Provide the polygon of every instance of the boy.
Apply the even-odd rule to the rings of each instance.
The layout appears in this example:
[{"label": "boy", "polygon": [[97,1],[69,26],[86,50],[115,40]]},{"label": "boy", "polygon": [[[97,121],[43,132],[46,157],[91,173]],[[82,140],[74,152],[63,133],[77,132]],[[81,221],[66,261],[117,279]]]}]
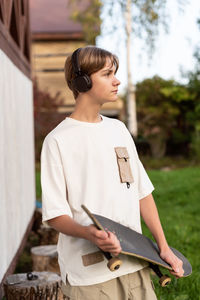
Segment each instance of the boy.
[{"label": "boy", "polygon": [[[141,233],[140,214],[152,233],[160,250],[160,256],[172,266],[173,270],[172,274],[180,278],[183,274],[182,263],[171,251],[166,241],[160,222],[152,194],[154,188],[145,171],[139,159],[133,140],[126,127],[121,121],[103,116],[99,112],[104,103],[117,101],[118,87],[121,82],[115,77],[118,67],[118,60],[116,56],[105,50],[91,46],[77,49],[65,62],[65,75],[68,86],[73,92],[76,103],[74,112],[57,126],[44,140],[41,158],[41,176],[43,207],[43,222],[48,221],[48,224],[60,232],[58,244],[58,257],[63,285],[62,289],[68,299],[95,300],[99,299],[120,300],[132,299],[143,300],[152,300],[156,298],[150,279],[148,264],[127,256],[123,256],[123,263],[119,270],[112,272],[107,268],[106,261],[98,251],[98,247],[117,256],[121,250],[119,241],[113,233],[100,231],[96,229],[82,209],[80,204],[85,204],[92,212],[102,215],[131,228]],[[119,162],[120,157],[124,158],[125,163],[121,166]]]}]

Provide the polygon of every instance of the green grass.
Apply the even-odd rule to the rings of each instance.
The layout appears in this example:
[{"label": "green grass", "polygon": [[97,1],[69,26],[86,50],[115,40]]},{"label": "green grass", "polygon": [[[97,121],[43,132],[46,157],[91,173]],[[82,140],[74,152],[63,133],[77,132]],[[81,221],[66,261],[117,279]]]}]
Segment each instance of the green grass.
[{"label": "green grass", "polygon": [[41,191],[40,176],[40,172],[37,168],[36,170],[36,198],[39,200],[41,200]]},{"label": "green grass", "polygon": [[157,170],[160,169],[167,167],[171,169],[176,169],[180,168],[193,167],[198,165],[200,168],[200,163],[191,158],[180,156],[173,156],[175,157],[169,156],[165,156],[161,158],[154,158],[150,156],[144,156],[140,155],[140,158],[142,162],[146,169],[152,169],[150,170],[157,169]]},{"label": "green grass", "polygon": [[[170,286],[163,288],[159,286],[157,277],[153,277],[154,284],[156,288],[156,293],[159,300],[200,300],[200,168],[191,167],[187,168],[172,170],[167,172],[156,170],[149,171],[148,173],[155,187],[155,191],[153,193],[158,209],[160,217],[168,243],[173,247],[176,248],[184,254],[189,260],[193,268],[193,273],[189,277],[178,279],[173,278]],[[39,182],[40,178],[39,170],[36,172],[37,192],[37,198],[41,198],[41,190]],[[143,223],[143,233],[151,238],[151,235]],[[169,272],[164,270],[164,274]]]},{"label": "green grass", "polygon": [[[153,193],[167,240],[170,246],[176,248],[184,254],[189,260],[193,268],[193,273],[189,277],[178,279],[173,278],[171,285],[165,288],[159,286],[157,277],[153,278],[154,284],[156,288],[156,293],[159,300],[200,300],[200,168],[185,168],[167,172],[159,171],[148,171],[149,175],[155,187],[155,191]],[[143,223],[143,233],[151,238],[151,235]],[[169,271],[164,271],[165,273]]]}]

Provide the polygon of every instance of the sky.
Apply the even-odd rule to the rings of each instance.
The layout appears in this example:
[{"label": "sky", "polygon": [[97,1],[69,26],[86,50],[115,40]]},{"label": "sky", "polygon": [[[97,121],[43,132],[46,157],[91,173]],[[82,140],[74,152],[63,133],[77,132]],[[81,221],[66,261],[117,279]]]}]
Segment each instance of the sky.
[{"label": "sky", "polygon": [[[136,38],[132,34],[131,49],[132,80],[134,84],[146,78],[150,78],[156,75],[158,75],[165,79],[173,79],[181,83],[186,83],[187,79],[182,76],[181,69],[185,72],[193,70],[195,65],[195,60],[193,56],[196,47],[200,42],[200,32],[196,23],[198,18],[200,18],[200,0],[188,0],[188,4],[184,7],[184,12],[180,12],[177,5],[177,0],[168,0],[167,8],[170,16],[169,29],[169,33],[167,34],[161,31],[157,38],[155,51],[153,57],[150,61],[144,47],[144,42]],[[123,92],[127,82],[126,67],[126,53],[125,44],[121,37],[119,39],[119,34],[116,33],[111,36],[107,36],[106,34],[101,34],[97,39],[97,46],[101,47],[113,52],[119,57],[120,67],[117,73],[117,76],[121,83],[120,91]],[[103,20],[109,18],[106,14],[102,15]]]}]

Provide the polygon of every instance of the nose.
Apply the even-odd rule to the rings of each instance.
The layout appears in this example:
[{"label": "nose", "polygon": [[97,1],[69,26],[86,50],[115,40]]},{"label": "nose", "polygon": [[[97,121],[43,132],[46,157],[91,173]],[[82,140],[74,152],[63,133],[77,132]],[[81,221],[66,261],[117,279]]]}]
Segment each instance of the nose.
[{"label": "nose", "polygon": [[117,86],[121,84],[121,83],[114,75],[113,84],[114,85],[116,85]]}]

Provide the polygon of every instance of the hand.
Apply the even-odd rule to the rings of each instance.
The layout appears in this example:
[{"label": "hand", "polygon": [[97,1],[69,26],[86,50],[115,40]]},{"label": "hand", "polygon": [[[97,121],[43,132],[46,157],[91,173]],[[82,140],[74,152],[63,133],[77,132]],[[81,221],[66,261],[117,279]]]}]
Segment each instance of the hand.
[{"label": "hand", "polygon": [[184,272],[183,267],[183,262],[174,254],[170,248],[168,248],[166,249],[161,251],[160,253],[160,257],[169,264],[170,264],[173,270],[169,272],[177,278],[183,277]]},{"label": "hand", "polygon": [[105,252],[110,252],[113,256],[117,256],[121,252],[121,248],[120,243],[115,234],[109,231],[98,230],[94,225],[89,225],[88,227],[87,225],[88,235],[88,239],[98,247]]}]

